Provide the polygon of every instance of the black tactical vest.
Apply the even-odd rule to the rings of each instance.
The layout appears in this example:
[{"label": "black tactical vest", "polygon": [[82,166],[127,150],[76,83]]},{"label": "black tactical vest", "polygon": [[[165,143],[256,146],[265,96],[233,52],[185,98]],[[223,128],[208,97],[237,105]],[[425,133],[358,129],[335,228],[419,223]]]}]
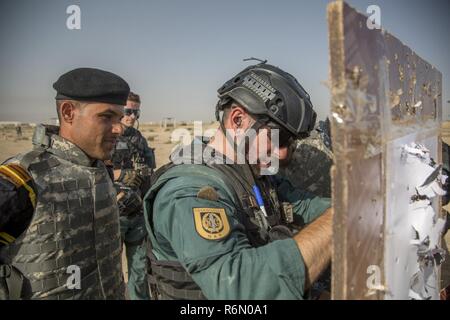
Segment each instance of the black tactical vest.
[{"label": "black tactical vest", "polygon": [[132,127],[127,127],[123,135],[119,136],[112,156],[112,161],[115,169],[131,169],[138,170],[142,176],[146,176],[151,175],[152,171],[155,167],[155,162],[153,148],[149,148],[145,143],[145,139],[139,131]]},{"label": "black tactical vest", "polygon": [[132,127],[127,127],[123,135],[119,136],[112,155],[112,161],[114,169],[127,170],[134,170],[143,180],[140,186],[131,188],[120,182],[121,178],[115,183],[116,191],[124,194],[119,201],[119,208],[121,216],[133,216],[136,214],[142,214],[142,198],[150,187],[150,178],[155,167],[154,149],[148,147],[145,139],[139,131]]},{"label": "black tactical vest", "polygon": [[[56,135],[48,136],[34,137],[34,142],[38,141],[40,145],[35,150],[10,161],[19,163],[28,170],[33,178],[37,196],[36,208],[30,224],[25,232],[11,244],[2,248],[0,252],[0,260],[20,270],[31,289],[31,299],[124,299],[124,286],[121,263],[121,253],[119,219],[115,190],[103,162],[97,160],[94,167],[85,154],[73,144]],[[38,127],[37,131],[43,131],[42,127]],[[77,282],[79,273],[81,282]]]}]

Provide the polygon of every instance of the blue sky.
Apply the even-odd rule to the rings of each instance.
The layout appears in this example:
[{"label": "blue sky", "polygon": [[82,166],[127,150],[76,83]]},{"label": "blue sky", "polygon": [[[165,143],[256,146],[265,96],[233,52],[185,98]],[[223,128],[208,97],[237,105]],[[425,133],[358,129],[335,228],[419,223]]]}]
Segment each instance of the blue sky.
[{"label": "blue sky", "polygon": [[[311,95],[313,103],[321,119],[329,112],[329,90],[321,83],[328,78],[328,46],[326,12],[327,0],[282,0],[278,1],[250,0],[245,1],[187,0],[131,0],[127,1],[103,0],[66,1],[62,0],[0,0],[0,121],[23,121],[40,122],[55,116],[53,83],[59,75],[71,69],[82,66],[102,68],[117,73],[127,80],[134,91],[141,94],[143,102],[143,121],[159,120],[164,116],[185,120],[213,120],[216,100],[216,90],[223,82],[248,65],[241,59],[253,56],[266,59],[293,74]],[[363,12],[372,4],[380,5],[382,26],[400,39],[443,73],[443,105],[448,110],[450,97],[450,1],[430,0],[348,0],[349,4]],[[75,3],[81,7],[81,30],[67,30],[66,25],[66,7]],[[448,118],[448,111],[444,110],[444,117]]]}]

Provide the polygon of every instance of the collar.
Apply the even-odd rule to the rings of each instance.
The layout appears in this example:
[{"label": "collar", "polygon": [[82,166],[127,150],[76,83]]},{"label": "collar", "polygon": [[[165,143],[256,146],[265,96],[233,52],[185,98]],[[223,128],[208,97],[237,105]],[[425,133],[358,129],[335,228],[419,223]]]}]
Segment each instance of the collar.
[{"label": "collar", "polygon": [[97,161],[90,158],[77,146],[73,143],[66,139],[65,139],[58,135],[55,134],[50,136],[50,147],[46,150],[63,159],[78,165],[90,167],[93,166],[97,166]]},{"label": "collar", "polygon": [[176,147],[170,156],[171,161],[176,164],[209,164],[207,165],[216,164],[221,164],[232,163],[232,160],[228,159],[227,157],[216,150],[197,137],[190,144],[186,145],[180,145]]}]

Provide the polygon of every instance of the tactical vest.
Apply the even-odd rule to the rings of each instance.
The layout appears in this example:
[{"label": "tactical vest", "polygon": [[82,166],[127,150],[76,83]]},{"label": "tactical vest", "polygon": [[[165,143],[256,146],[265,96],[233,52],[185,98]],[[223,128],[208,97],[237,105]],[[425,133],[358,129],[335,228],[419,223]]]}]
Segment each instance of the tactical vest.
[{"label": "tactical vest", "polygon": [[[117,193],[123,193],[123,197],[118,200],[120,216],[133,216],[137,214],[142,214],[142,198],[150,187],[150,178],[155,166],[154,149],[150,148],[146,154],[144,138],[138,130],[132,127],[127,127],[123,135],[118,138],[112,157],[112,161],[115,169],[129,169],[134,170],[142,177],[142,182],[139,188],[130,188],[119,182],[114,183]],[[150,154],[150,159],[147,158]]]},{"label": "tactical vest", "polygon": [[121,255],[119,219],[113,184],[102,162],[97,160],[97,167],[84,166],[67,160],[63,155],[70,151],[55,147],[53,143],[55,139],[64,141],[60,136],[47,139],[48,144],[44,148],[40,147],[16,159],[21,165],[27,169],[33,178],[37,196],[36,208],[30,224],[26,231],[11,244],[2,248],[0,252],[0,260],[20,270],[31,287],[31,299],[124,299],[124,287],[121,263]]},{"label": "tactical vest", "polygon": [[145,147],[143,141],[145,139],[137,129],[128,126],[122,136],[118,137],[118,140],[116,144],[112,159],[116,169],[133,169],[141,171],[141,175],[146,176],[151,174],[151,172],[155,167],[155,162],[153,149],[149,148],[148,156],[152,156],[148,160],[145,153]]},{"label": "tactical vest", "polygon": [[[268,217],[266,218],[257,204],[251,185],[250,167],[242,165],[185,165],[177,166],[170,163],[157,170],[152,180],[152,189],[146,196],[144,201],[148,205],[146,211],[146,222],[148,230],[153,230],[153,220],[152,205],[157,193],[168,179],[180,176],[213,176],[218,178],[236,204],[238,213],[236,218],[240,218],[242,223],[245,227],[250,244],[254,247],[261,246],[275,240],[291,237],[298,230],[293,224],[293,209],[291,204],[280,203],[275,190],[272,186],[269,176],[262,177],[258,183],[263,196]],[[158,261],[152,251],[152,241],[156,241],[153,233],[149,234],[148,253],[149,262],[148,271],[148,279],[152,294],[152,298],[171,299],[182,299],[197,300],[205,298],[197,284],[178,261]]]}]

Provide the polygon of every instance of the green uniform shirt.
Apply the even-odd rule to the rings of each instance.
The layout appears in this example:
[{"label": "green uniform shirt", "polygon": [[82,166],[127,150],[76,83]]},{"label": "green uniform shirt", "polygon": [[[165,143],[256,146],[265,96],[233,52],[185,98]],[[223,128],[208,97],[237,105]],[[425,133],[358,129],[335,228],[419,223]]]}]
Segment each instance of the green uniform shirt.
[{"label": "green uniform shirt", "polygon": [[[152,239],[153,251],[158,260],[179,261],[191,275],[194,281],[198,284],[206,298],[211,299],[302,299],[304,293],[305,267],[301,253],[293,239],[278,240],[257,248],[252,247],[247,238],[243,224],[239,221],[233,199],[219,179],[210,175],[200,176],[180,176],[169,179],[158,192],[153,203],[153,233],[149,230]],[[330,199],[316,197],[293,188],[287,180],[277,179],[280,201],[290,201],[294,206],[294,211],[299,222],[309,223],[330,207]],[[198,233],[195,225],[194,208],[224,208],[230,228],[229,234],[221,239],[215,240],[206,239]],[[206,186],[214,187],[219,196],[217,202],[197,197],[199,190]],[[150,229],[148,222],[146,227]]]}]

